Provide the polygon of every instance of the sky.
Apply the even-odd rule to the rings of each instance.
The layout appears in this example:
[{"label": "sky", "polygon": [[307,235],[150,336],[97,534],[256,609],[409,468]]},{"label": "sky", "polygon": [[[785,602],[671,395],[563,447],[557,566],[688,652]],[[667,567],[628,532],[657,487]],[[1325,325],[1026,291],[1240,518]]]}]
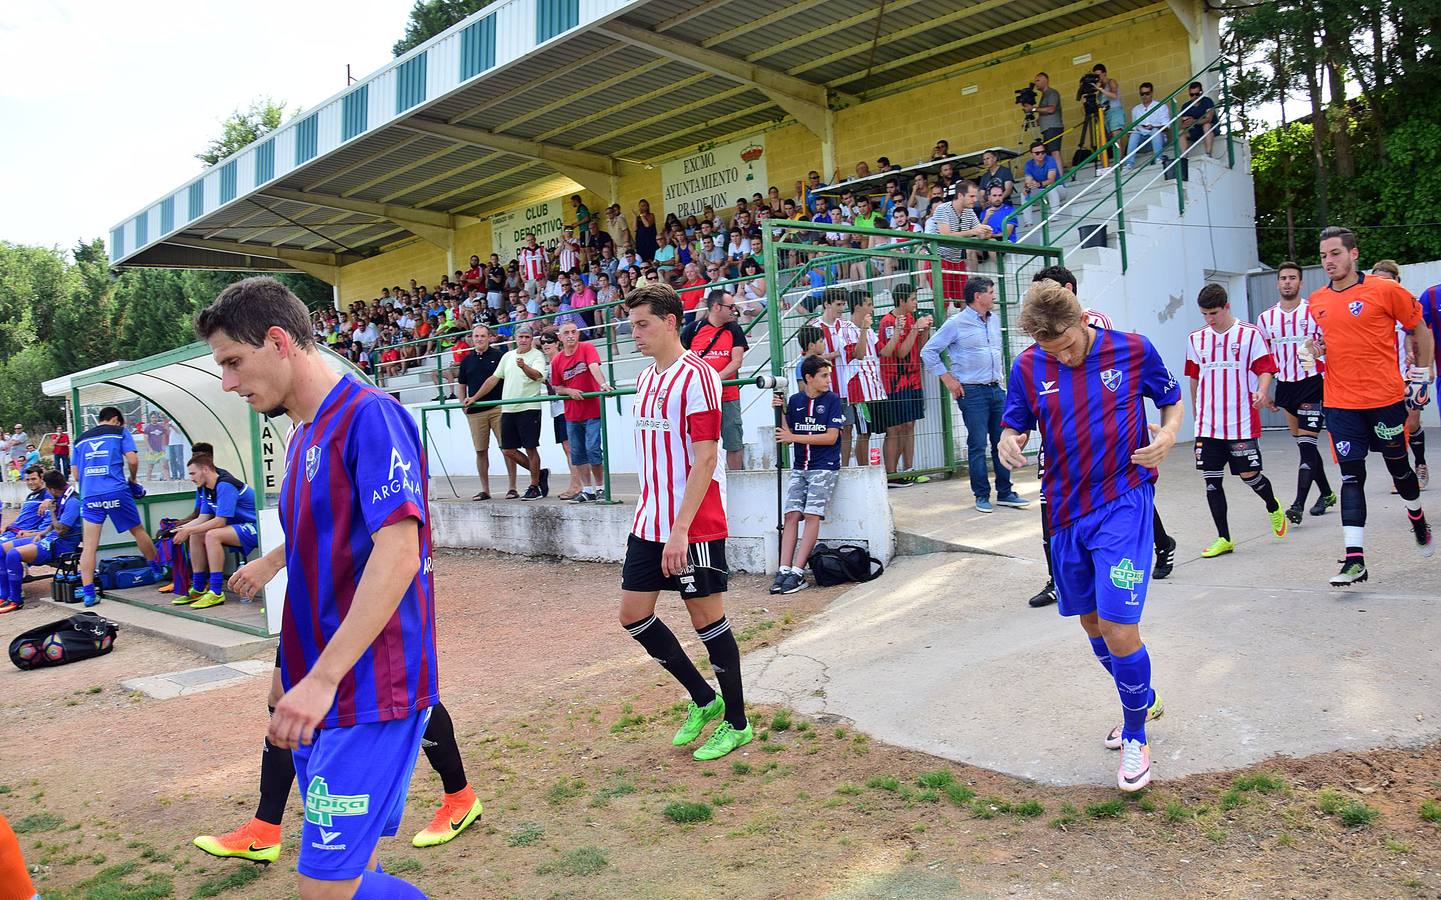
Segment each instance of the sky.
[{"label": "sky", "polygon": [[203,165],[193,157],[221,133],[220,122],[264,95],[287,103],[287,115],[298,107],[310,108],[346,88],[346,64],[357,79],[389,62],[391,45],[403,34],[412,0],[247,0],[240,2],[153,0],[14,0],[0,4],[0,241],[71,248],[79,241],[106,235],[112,226],[197,174]]}]

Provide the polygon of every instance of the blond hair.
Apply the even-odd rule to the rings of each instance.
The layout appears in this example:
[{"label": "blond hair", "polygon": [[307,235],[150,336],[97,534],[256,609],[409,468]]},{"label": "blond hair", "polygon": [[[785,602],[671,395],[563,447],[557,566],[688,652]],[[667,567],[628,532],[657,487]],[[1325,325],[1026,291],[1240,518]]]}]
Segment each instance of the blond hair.
[{"label": "blond hair", "polygon": [[1400,273],[1399,266],[1396,261],[1389,259],[1383,259],[1376,261],[1372,268],[1372,272],[1382,272],[1388,274],[1398,283],[1400,283]]},{"label": "blond hair", "polygon": [[1019,320],[1019,327],[1036,340],[1054,340],[1070,328],[1081,325],[1083,311],[1077,298],[1072,292],[1053,280],[1044,279],[1033,283],[1025,296],[1023,308]]}]

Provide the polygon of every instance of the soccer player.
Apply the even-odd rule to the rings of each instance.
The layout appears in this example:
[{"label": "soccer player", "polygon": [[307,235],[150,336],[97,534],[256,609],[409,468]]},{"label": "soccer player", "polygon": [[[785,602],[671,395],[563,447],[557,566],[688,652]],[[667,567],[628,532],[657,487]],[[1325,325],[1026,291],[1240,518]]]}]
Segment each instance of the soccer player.
[{"label": "soccer player", "polygon": [[65,477],[55,470],[45,472],[43,481],[49,501],[48,516],[41,513],[43,533],[35,539],[18,541],[5,552],[4,593],[0,595],[0,613],[14,612],[24,607],[23,587],[25,566],[50,563],[66,554],[73,553],[79,545],[81,536],[81,502],[75,494],[68,491],[69,486]]},{"label": "soccer player", "polygon": [[[1408,406],[1407,428],[1408,446],[1412,453],[1419,489],[1425,490],[1429,482],[1429,469],[1425,461],[1425,442],[1420,408]],[[1416,358],[1416,338],[1413,329],[1405,329],[1397,326],[1398,369],[1404,381]],[[1372,268],[1372,275],[1402,284],[1399,266],[1394,260],[1385,259],[1376,261]],[[1428,325],[1432,322],[1427,316],[1428,304],[1434,305],[1434,298],[1428,298],[1425,291],[1419,299],[1422,305],[1423,321]],[[1435,333],[1433,326],[1433,353],[1434,357]],[[1393,486],[1391,493],[1398,493]]]},{"label": "soccer player", "polygon": [[[1434,347],[1430,329],[1416,328],[1423,318],[1420,303],[1396,282],[1360,274],[1356,266],[1358,254],[1354,233],[1342,227],[1329,226],[1320,233],[1320,261],[1331,282],[1308,296],[1308,308],[1320,331],[1320,340],[1313,338],[1310,350],[1325,357],[1324,402],[1328,428],[1342,475],[1341,510],[1346,553],[1341,570],[1329,583],[1340,588],[1368,580],[1364,551],[1366,455],[1372,450],[1379,452],[1405,505],[1418,551],[1429,558],[1434,552],[1431,530],[1421,506],[1417,477],[1407,460],[1405,426],[1408,408],[1423,408],[1429,400],[1430,372]],[[1417,359],[1404,380],[1400,377],[1395,333],[1396,325],[1413,330],[1417,340]]]},{"label": "soccer player", "polygon": [[[1044,587],[1027,602],[1030,607],[1039,608],[1057,602],[1057,596],[1050,542],[1050,521],[1048,515],[1044,476],[1046,464],[1044,447],[1040,447],[1037,454],[1037,478],[1041,480],[1040,503],[1043,551],[1047,566],[1048,580]],[[1155,556],[1152,579],[1164,580],[1173,571],[1177,542],[1166,532],[1158,510],[1152,507]],[[1034,274],[1033,283],[1050,279],[1075,294],[1076,282],[1074,274],[1067,267],[1056,265],[1044,268]],[[1106,313],[1090,308],[1083,308],[1083,323],[1093,328],[1110,330],[1115,327]]]},{"label": "soccer player", "polygon": [[222,373],[222,386],[268,416],[291,412],[300,421],[289,441],[280,501],[288,581],[279,646],[283,694],[270,721],[268,740],[279,750],[292,750],[296,772],[304,788],[306,813],[298,864],[301,899],[423,897],[411,884],[376,870],[377,842],[397,831],[418,751],[438,692],[426,462],[414,421],[393,397],[334,371],[317,350],[305,306],[274,278],[254,277],[231,284],[196,319],[196,331],[209,345]]},{"label": "soccer player", "polygon": [[1257,316],[1256,326],[1268,346],[1276,366],[1274,405],[1285,411],[1290,431],[1300,453],[1296,498],[1285,514],[1291,523],[1300,524],[1309,490],[1314,481],[1319,495],[1310,515],[1318,517],[1340,501],[1329,484],[1318,447],[1318,435],[1324,424],[1323,402],[1324,378],[1312,359],[1310,366],[1298,350],[1318,333],[1304,300],[1300,298],[1302,271],[1297,263],[1286,261],[1277,268],[1278,303]]},{"label": "soccer player", "polygon": [[217,468],[212,454],[196,453],[187,463],[188,476],[197,486],[197,512],[204,510],[196,519],[177,528],[173,540],[182,545],[188,545],[192,571],[192,585],[190,593],[171,602],[175,605],[188,605],[193,609],[204,609],[225,603],[223,580],[225,547],[238,547],[246,558],[258,545],[257,519],[254,487]]},{"label": "soccer player", "polygon": [[1190,379],[1195,425],[1195,467],[1203,473],[1208,504],[1219,535],[1216,541],[1200,553],[1206,559],[1233,552],[1235,545],[1230,535],[1223,478],[1227,464],[1265,503],[1274,535],[1281,539],[1289,526],[1268,478],[1264,474],[1258,440],[1261,429],[1259,406],[1270,406],[1269,391],[1277,366],[1258,328],[1239,320],[1231,312],[1226,291],[1220,284],[1206,284],[1196,299],[1206,326],[1189,334],[1185,372]]},{"label": "soccer player", "polygon": [[[1032,429],[1040,427],[1042,446],[1049,449],[1044,485],[1050,499],[1051,535],[1060,615],[1079,617],[1095,656],[1116,682],[1124,722],[1105,737],[1105,746],[1122,750],[1116,782],[1122,791],[1138,791],[1153,780],[1145,723],[1161,715],[1162,707],[1151,685],[1151,660],[1138,632],[1150,577],[1145,564],[1153,549],[1152,510],[1156,469],[1174,443],[1183,416],[1179,386],[1156,350],[1144,336],[1086,326],[1075,294],[1048,279],[1031,285],[1018,324],[1038,342],[1014,358],[998,454],[1012,470],[1026,465],[1022,451]],[[1161,411],[1161,425],[1147,424],[1144,401],[1148,396]]]},{"label": "soccer player", "polygon": [[[639,353],[654,360],[638,376],[633,407],[635,418],[634,432],[641,487],[623,567],[620,624],[691,694],[686,719],[672,741],[682,747],[696,740],[710,721],[723,717],[707,741],[692,754],[696,760],[715,760],[752,741],[753,730],[745,715],[739,648],[723,609],[729,574],[725,560],[725,470],[717,465],[721,418],[721,389],[716,371],[682,346],[678,333],[685,313],[678,294],[665,283],[647,282],[626,300],[632,332]],[[721,686],[719,695],[700,674],[668,627],[654,613],[660,590],[679,591]]]},{"label": "soccer player", "polygon": [[84,521],[79,570],[85,607],[94,606],[97,601],[94,581],[99,543],[104,523],[108,518],[117,532],[129,532],[140,551],[149,562],[153,581],[160,581],[164,575],[152,540],[145,530],[135,501],[144,492],[137,482],[139,460],[136,445],[119,409],[108,405],[98,413],[98,425],[81,434],[75,442],[76,468]]},{"label": "soccer player", "polygon": [[18,541],[29,541],[39,536],[44,530],[43,512],[41,508],[47,496],[43,480],[44,468],[39,465],[32,465],[24,471],[24,484],[29,493],[22,502],[20,511],[16,518],[0,532],[0,550],[7,551],[13,548]]},{"label": "soccer player", "polygon": [[[1441,343],[1441,285],[1434,285],[1425,289],[1418,298],[1422,306],[1423,320],[1431,330],[1434,356],[1434,347]],[[1425,460],[1425,444],[1424,429],[1420,422],[1420,410],[1415,410],[1416,421],[1411,430],[1408,441],[1414,458],[1419,487],[1424,490],[1429,482],[1429,468]]]}]

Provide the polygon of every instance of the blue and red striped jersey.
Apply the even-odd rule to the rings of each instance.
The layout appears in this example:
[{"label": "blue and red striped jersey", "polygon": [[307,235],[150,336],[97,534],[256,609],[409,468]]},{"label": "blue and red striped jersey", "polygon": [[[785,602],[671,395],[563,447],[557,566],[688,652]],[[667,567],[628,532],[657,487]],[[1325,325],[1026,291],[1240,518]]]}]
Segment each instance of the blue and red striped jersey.
[{"label": "blue and red striped jersey", "polygon": [[1148,396],[1159,408],[1181,402],[1178,383],[1152,344],[1140,335],[1096,328],[1096,339],[1083,365],[1072,369],[1033,344],[1013,360],[1002,423],[1023,434],[1039,426],[1046,461],[1042,486],[1047,500],[1052,529],[1058,530],[1117,499],[1121,495],[1157,477],[1157,471],[1131,463],[1131,453],[1150,443],[1144,400]]},{"label": "blue and red striped jersey", "polygon": [[373,533],[409,517],[418,520],[420,568],[389,621],[339,684],[334,702],[321,727],[343,727],[405,718],[439,701],[430,526],[427,496],[427,468],[416,425],[402,405],[388,395],[346,375],[327,395],[312,422],[299,424],[288,444],[279,513],[285,534],[288,581],[280,642],[281,678],[286,691],[306,676],[348,613],[374,547]]},{"label": "blue and red striped jersey", "polygon": [[1419,296],[1423,314],[1423,320],[1431,329],[1436,346],[1441,347],[1441,285],[1435,285],[1425,289]]}]

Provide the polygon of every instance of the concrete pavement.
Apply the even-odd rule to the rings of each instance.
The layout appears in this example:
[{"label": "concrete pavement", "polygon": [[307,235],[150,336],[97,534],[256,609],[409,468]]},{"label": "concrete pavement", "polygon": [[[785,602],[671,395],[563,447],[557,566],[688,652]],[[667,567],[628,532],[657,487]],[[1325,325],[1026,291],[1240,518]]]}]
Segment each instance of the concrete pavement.
[{"label": "concrete pavement", "polygon": [[[1179,540],[1178,566],[1170,579],[1152,584],[1142,628],[1167,714],[1148,728],[1158,779],[1245,766],[1268,756],[1426,743],[1441,735],[1441,618],[1437,618],[1441,559],[1421,559],[1381,461],[1373,458],[1368,479],[1368,583],[1347,592],[1327,586],[1341,552],[1340,513],[1309,517],[1280,541],[1272,537],[1260,500],[1234,476],[1226,482],[1236,553],[1209,561],[1198,554],[1215,536],[1189,444],[1172,451],[1158,485],[1158,504],[1167,528]],[[1116,758],[1100,741],[1120,717],[1114,684],[1094,659],[1077,623],[1025,604],[1044,581],[1037,509],[977,514],[966,479],[889,492],[899,530],[988,552],[950,552],[898,559],[880,580],[849,590],[794,638],[746,657],[747,695],[758,702],[784,702],[805,713],[838,715],[881,740],[1043,782],[1100,783],[1113,781]],[[1293,499],[1297,455],[1289,436],[1268,434],[1262,441],[1265,463],[1283,507]],[[1033,471],[1017,482],[1022,494],[1035,498]],[[1441,490],[1421,495],[1434,503],[1433,521],[1441,517]],[[1339,485],[1339,474],[1328,459],[1328,475]]]}]

